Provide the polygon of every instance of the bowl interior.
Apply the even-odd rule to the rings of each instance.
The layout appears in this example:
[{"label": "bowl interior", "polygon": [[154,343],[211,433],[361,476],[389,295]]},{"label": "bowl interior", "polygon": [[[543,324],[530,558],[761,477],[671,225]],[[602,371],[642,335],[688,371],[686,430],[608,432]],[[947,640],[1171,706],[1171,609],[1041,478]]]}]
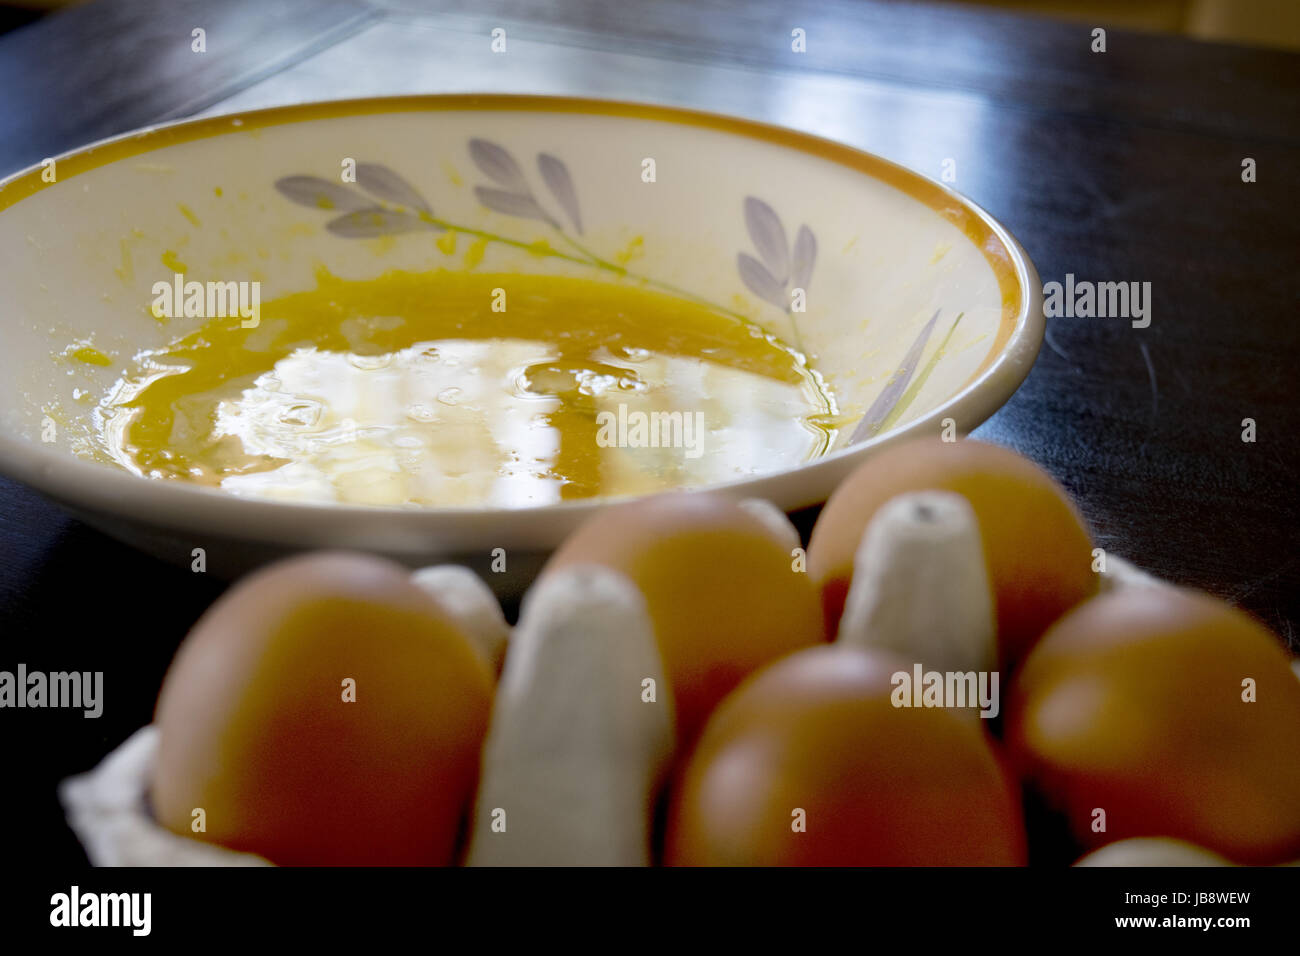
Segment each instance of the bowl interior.
[{"label": "bowl interior", "polygon": [[[8,311],[0,360],[3,407],[23,420],[8,425],[31,437],[46,414],[74,419],[115,380],[133,354],[188,332],[200,319],[155,320],[153,285],[182,271],[187,281],[258,281],[263,300],[315,287],[319,268],[344,278],[368,278],[390,270],[462,269],[563,274],[619,281],[652,280],[745,316],[806,352],[850,419],[863,416],[918,345],[914,392],[891,410],[887,426],[906,424],[950,398],[990,364],[1010,337],[1022,301],[1011,256],[987,224],[940,189],[883,162],[847,167],[831,149],[823,155],[725,123],[681,122],[630,107],[593,113],[532,109],[373,109],[357,104],[353,110],[288,109],[244,118],[210,120],[135,140],[119,141],[55,164],[55,182],[37,189],[2,212],[0,239]],[[380,222],[328,229],[354,202],[397,210],[427,205],[436,222],[486,233],[484,242],[439,243],[441,233],[391,212]],[[386,196],[343,181],[350,163],[381,167],[390,188]],[[609,265],[595,265],[544,255],[509,241],[567,252],[572,238]],[[64,360],[70,346],[91,345],[110,360],[107,366]],[[548,174],[570,184],[567,197],[548,187]]]},{"label": "bowl interior", "polygon": [[[0,451],[5,469],[39,485],[60,469],[101,398],[140,350],[175,340],[206,320],[178,317],[160,321],[151,311],[159,281],[257,282],[261,301],[317,287],[322,270],[344,279],[370,279],[391,270],[469,269],[566,275],[670,289],[748,319],[804,352],[835,396],[842,421],[834,451],[862,438],[878,441],[950,408],[960,427],[971,427],[1009,396],[1025,373],[1042,337],[1028,263],[1014,241],[978,209],[940,186],[878,158],[799,134],[742,121],[664,108],[548,98],[457,96],[327,103],[180,124],[96,145],[12,178],[0,190],[0,269],[7,309],[0,330]],[[40,474],[22,468],[23,446],[43,456]],[[824,499],[828,486],[796,497]]]}]

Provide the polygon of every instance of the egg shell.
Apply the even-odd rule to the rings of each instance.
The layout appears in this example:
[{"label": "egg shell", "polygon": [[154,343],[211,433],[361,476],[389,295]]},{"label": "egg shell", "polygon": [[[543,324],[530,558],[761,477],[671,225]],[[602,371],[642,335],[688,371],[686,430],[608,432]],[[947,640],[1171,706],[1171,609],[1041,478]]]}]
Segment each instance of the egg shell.
[{"label": "egg shell", "polygon": [[149,806],[148,791],[157,752],[158,732],[151,724],[135,732],[91,770],[61,781],[58,795],[65,809],[68,825],[78,837],[91,864],[98,867],[133,866],[173,867],[186,866],[230,867],[269,866],[269,861],[252,854],[240,853],[174,833],[156,823]]},{"label": "egg shell", "polygon": [[[174,832],[263,856],[277,864],[445,864],[453,861],[462,820],[476,783],[480,748],[487,724],[493,683],[487,664],[447,613],[410,581],[406,568],[365,554],[327,553],[289,559],[245,578],[211,607],[188,636],[168,672],[155,713],[160,737],[151,793],[157,819]],[[200,807],[206,831],[191,828]],[[347,701],[349,680],[354,682],[355,700]]]},{"label": "egg shell", "polygon": [[1000,659],[1007,670],[1023,657],[1054,619],[1098,590],[1098,575],[1092,571],[1092,545],[1086,528],[1066,493],[1040,467],[1008,449],[969,439],[953,442],[923,436],[886,449],[857,468],[833,493],[815,524],[808,551],[808,571],[821,589],[828,626],[833,630],[839,621],[853,573],[854,559],[864,531],[877,511],[893,497],[910,491],[933,490],[954,492],[968,499],[978,521],[989,578],[994,592]]},{"label": "egg shell", "polygon": [[[1005,737],[1019,771],[1067,817],[1076,838],[1087,848],[1130,837],[1177,837],[1242,863],[1274,863],[1300,856],[1300,686],[1276,637],[1247,615],[1207,595],[1171,587],[1119,588],[1082,604],[1055,624],[1023,663],[1010,688]],[[1105,831],[1093,830],[1098,810],[1105,811]],[[1254,701],[1246,701],[1248,679],[1253,682]]]},{"label": "egg shell", "polygon": [[575,564],[600,564],[624,573],[644,595],[676,703],[679,744],[689,745],[715,705],[751,671],[785,654],[826,640],[816,588],[790,551],[788,535],[769,520],[736,503],[699,493],[672,493],[621,504],[603,511],[569,537],[544,569],[543,576]]},{"label": "egg shell", "polygon": [[441,605],[484,657],[493,673],[500,673],[509,641],[511,631],[496,597],[492,591],[475,572],[461,565],[446,564],[426,567],[412,572],[411,579],[418,587]]},{"label": "egg shell", "polygon": [[670,865],[884,865],[1017,865],[1025,862],[1025,841],[1018,790],[1003,769],[986,731],[964,715],[942,708],[896,707],[892,701],[893,675],[909,668],[907,661],[883,650],[833,646],[802,650],[759,671],[728,697],[714,714],[674,786],[664,858]]}]

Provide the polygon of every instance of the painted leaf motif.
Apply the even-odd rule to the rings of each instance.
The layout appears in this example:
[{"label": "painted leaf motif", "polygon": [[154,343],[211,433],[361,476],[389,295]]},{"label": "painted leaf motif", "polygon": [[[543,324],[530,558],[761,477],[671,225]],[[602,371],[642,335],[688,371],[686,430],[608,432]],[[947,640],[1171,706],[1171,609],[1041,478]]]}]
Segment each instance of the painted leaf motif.
[{"label": "painted leaf motif", "polygon": [[442,229],[409,213],[384,209],[380,207],[372,207],[349,213],[331,220],[325,225],[328,231],[343,238],[370,238],[425,230],[442,231]]},{"label": "painted leaf motif", "polygon": [[537,219],[555,225],[554,221],[529,194],[519,194],[481,186],[475,188],[475,194],[481,204],[494,211],[517,217]]},{"label": "painted leaf motif", "polygon": [[409,208],[416,209],[428,213],[432,211],[429,205],[410,183],[389,168],[381,164],[369,163],[359,163],[356,168],[357,184],[373,196]]},{"label": "painted leaf motif", "polygon": [[779,282],[771,274],[764,265],[745,253],[739,253],[737,260],[737,266],[740,277],[749,290],[762,299],[784,310],[787,306],[784,290],[784,283]]},{"label": "painted leaf motif", "polygon": [[917,375],[880,425],[880,431],[885,431],[893,427],[920,392],[940,360],[945,355],[945,350],[964,314],[960,312],[925,365]]},{"label": "painted leaf motif", "polygon": [[796,238],[793,252],[792,273],[792,282],[794,287],[803,289],[807,291],[816,259],[817,247],[815,236],[805,224],[799,228]]},{"label": "painted leaf motif", "polygon": [[336,183],[317,177],[302,175],[295,175],[278,179],[274,184],[276,189],[288,199],[298,204],[319,210],[354,211],[367,208],[373,204],[358,192]]},{"label": "painted leaf motif", "polygon": [[538,166],[545,184],[570,220],[578,234],[583,234],[576,191],[572,179],[566,166],[560,159],[549,154],[538,154]]},{"label": "painted leaf motif", "polygon": [[469,141],[469,150],[472,161],[489,178],[513,192],[524,194],[531,193],[520,168],[509,152],[502,147],[489,141],[475,138]]},{"label": "painted leaf motif", "polygon": [[882,424],[906,389],[910,381],[941,311],[937,310],[921,330],[898,369],[859,423],[850,440],[850,444],[872,437],[879,431]]},{"label": "painted leaf motif", "polygon": [[744,199],[744,214],[748,232],[761,260],[783,288],[789,277],[789,249],[785,232],[779,217],[770,206],[758,198],[751,196]]}]

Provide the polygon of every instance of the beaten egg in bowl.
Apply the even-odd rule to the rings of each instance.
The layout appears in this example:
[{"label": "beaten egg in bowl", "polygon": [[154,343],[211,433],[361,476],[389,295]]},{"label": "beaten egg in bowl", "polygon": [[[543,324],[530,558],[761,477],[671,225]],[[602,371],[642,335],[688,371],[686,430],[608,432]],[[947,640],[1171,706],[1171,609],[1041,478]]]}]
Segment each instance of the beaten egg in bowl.
[{"label": "beaten egg in bowl", "polygon": [[397,273],[351,282],[322,275],[319,288],[261,305],[255,327],[241,314],[213,319],[176,341],[140,353],[96,408],[78,451],[151,478],[188,481],[260,498],[371,505],[532,506],[601,495],[628,495],[716,483],[796,465],[829,449],[835,433],[833,401],[801,355],[756,325],[662,293],[578,278],[450,272]]},{"label": "beaten egg in bowl", "polygon": [[1027,374],[1042,339],[1041,291],[1031,262],[1008,232],[971,202],[929,179],[845,145],[741,119],[648,105],[553,97],[450,95],[316,103],[175,123],[82,148],[0,181],[0,270],[6,310],[0,328],[0,473],[28,483],[100,529],[187,566],[201,547],[213,571],[230,575],[296,549],[358,547],[414,564],[450,559],[476,566],[494,549],[510,552],[510,574],[489,576],[495,586],[516,591],[563,536],[610,501],[671,488],[699,488],[727,498],[764,497],[786,511],[820,503],[865,455],[917,431],[967,432],[1001,406]]}]

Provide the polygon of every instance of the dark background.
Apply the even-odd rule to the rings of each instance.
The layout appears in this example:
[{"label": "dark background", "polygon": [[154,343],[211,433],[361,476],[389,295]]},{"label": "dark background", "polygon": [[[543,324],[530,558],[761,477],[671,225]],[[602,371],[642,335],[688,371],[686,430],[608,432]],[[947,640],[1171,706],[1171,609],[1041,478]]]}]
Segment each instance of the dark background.
[{"label": "dark background", "polygon": [[[381,7],[354,0],[198,3],[187,0],[103,0],[22,25],[30,14],[1,11],[0,68],[0,175],[109,134],[210,109],[231,110],[303,100],[388,93],[480,90],[561,93],[659,101],[742,114],[840,139],[938,177],[944,158],[957,160],[957,187],[1005,223],[1027,248],[1044,280],[1151,281],[1154,301],[1151,327],[1133,330],[1125,319],[1053,319],[1039,360],[1022,389],[975,435],[1013,447],[1046,467],[1075,497],[1102,547],[1172,581],[1204,588],[1259,616],[1296,652],[1300,609],[1297,474],[1300,253],[1296,177],[1300,149],[1300,55],[1109,29],[1106,54],[1089,52],[1091,25],[1043,20],[938,3],[672,0],[658,3],[559,2],[391,3]],[[0,478],[0,669],[104,670],[106,711],[98,721],[59,711],[2,711],[4,857],[69,867],[85,861],[54,798],[56,780],[91,765],[148,719],[163,673],[180,638],[224,585],[133,551],[72,520],[30,490]],[[487,38],[496,25],[508,29],[509,55],[491,56]],[[790,54],[790,29],[807,30],[808,53]],[[190,30],[207,30],[208,53],[190,53]],[[1241,160],[1257,159],[1258,182],[1241,183]],[[1257,444],[1240,441],[1245,417],[1257,421]]]}]

